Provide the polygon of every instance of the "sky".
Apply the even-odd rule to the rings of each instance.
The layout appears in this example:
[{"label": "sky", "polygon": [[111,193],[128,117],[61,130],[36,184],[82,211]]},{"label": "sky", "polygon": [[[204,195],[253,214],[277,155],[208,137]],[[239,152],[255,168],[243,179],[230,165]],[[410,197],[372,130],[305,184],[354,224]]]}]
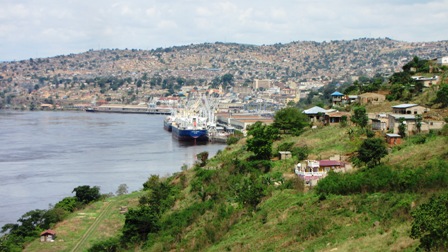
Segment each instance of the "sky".
[{"label": "sky", "polygon": [[84,52],[93,49],[142,49],[146,50],[183,45],[220,42],[232,42],[245,44],[266,45],[299,41],[313,41],[348,40],[362,38],[390,38],[396,40],[411,42],[419,42],[448,40],[448,0],[274,0],[122,0],[0,0],[0,61],[9,61],[33,58],[43,58]]}]

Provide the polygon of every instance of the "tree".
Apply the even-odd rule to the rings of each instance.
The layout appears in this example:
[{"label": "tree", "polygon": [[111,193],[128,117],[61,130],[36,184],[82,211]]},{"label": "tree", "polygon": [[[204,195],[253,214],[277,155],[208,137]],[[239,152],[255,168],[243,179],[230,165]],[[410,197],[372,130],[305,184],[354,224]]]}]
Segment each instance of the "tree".
[{"label": "tree", "polygon": [[361,162],[365,163],[368,167],[372,167],[377,165],[380,164],[380,159],[388,154],[385,142],[382,138],[368,138],[363,141],[363,142],[358,151],[358,153],[357,157]]},{"label": "tree", "polygon": [[368,122],[368,116],[367,116],[365,107],[361,106],[354,108],[354,114],[351,118],[351,121],[356,124],[362,128],[364,128],[367,126]]},{"label": "tree", "polygon": [[200,161],[199,165],[201,166],[199,167],[204,167],[206,164],[209,154],[207,151],[203,151],[205,152],[202,152],[196,155],[199,161]]},{"label": "tree", "polygon": [[309,125],[309,121],[308,117],[297,108],[293,107],[287,107],[276,112],[274,116],[274,120],[273,127],[283,131],[292,133],[294,135],[299,135],[305,127]]},{"label": "tree", "polygon": [[116,195],[123,195],[128,193],[128,186],[125,184],[120,184],[116,192]]},{"label": "tree", "polygon": [[125,218],[125,223],[123,227],[123,232],[122,241],[125,243],[129,242],[132,243],[138,243],[146,240],[149,233],[157,232],[160,228],[159,223],[159,217],[156,211],[155,211],[149,206],[142,206],[136,209],[131,209],[126,213]]},{"label": "tree", "polygon": [[97,200],[101,197],[100,192],[100,188],[97,186],[91,187],[87,185],[82,185],[84,186],[79,186],[73,189],[72,193],[75,192],[75,196],[79,202],[84,203],[82,204],[87,204],[93,201]]},{"label": "tree", "polygon": [[340,125],[340,127],[346,127],[347,125],[347,117],[348,116],[345,115],[341,116]]},{"label": "tree", "polygon": [[405,119],[403,118],[399,118],[398,133],[403,139],[406,135],[406,131],[407,127],[405,121]]},{"label": "tree", "polygon": [[443,84],[439,90],[436,95],[436,99],[433,101],[436,103],[440,103],[442,109],[443,108],[448,106],[448,84],[445,84],[444,86]]},{"label": "tree", "polygon": [[421,132],[422,120],[422,116],[420,115],[416,115],[415,117],[416,123],[415,123],[418,134],[419,133]]},{"label": "tree", "polygon": [[237,197],[236,200],[240,203],[253,209],[260,203],[261,199],[265,196],[263,184],[258,180],[256,178],[252,177],[253,178],[244,178],[236,192]]},{"label": "tree", "polygon": [[414,239],[420,239],[420,248],[428,251],[432,250],[437,251],[446,251],[448,248],[448,194],[444,194],[437,197],[434,196],[430,198],[429,202],[418,207],[412,214],[413,219],[410,237]]},{"label": "tree", "polygon": [[246,146],[248,151],[252,151],[255,155],[255,158],[261,160],[269,160],[271,156],[273,140],[278,138],[279,133],[278,129],[271,126],[268,126],[258,121],[250,127],[248,131],[248,135],[250,136],[247,140]]}]

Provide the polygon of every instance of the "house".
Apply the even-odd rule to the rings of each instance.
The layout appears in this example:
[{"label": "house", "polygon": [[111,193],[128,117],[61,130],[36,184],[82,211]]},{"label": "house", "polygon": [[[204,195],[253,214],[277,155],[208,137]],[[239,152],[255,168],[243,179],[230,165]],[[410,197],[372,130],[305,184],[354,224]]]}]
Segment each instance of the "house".
[{"label": "house", "polygon": [[412,80],[413,79],[417,82],[422,83],[424,87],[432,87],[430,86],[434,85],[438,84],[438,76],[429,77],[417,76],[412,76]]},{"label": "house", "polygon": [[331,94],[332,100],[332,102],[333,106],[338,105],[340,105],[344,99],[343,100],[344,96],[341,92],[336,91]]},{"label": "house", "polygon": [[328,125],[330,125],[339,124],[344,116],[346,117],[346,120],[347,124],[350,120],[350,118],[351,114],[348,112],[331,112],[324,115],[325,124]]},{"label": "house", "polygon": [[311,122],[316,122],[321,120],[324,119],[324,116],[327,111],[324,109],[318,106],[316,106],[309,109],[303,111],[303,113],[307,115],[310,118]]},{"label": "house", "polygon": [[396,145],[401,143],[401,136],[397,134],[389,133],[387,134],[386,135],[386,142],[390,145]]},{"label": "house", "polygon": [[313,160],[306,160],[304,165],[301,163],[297,164],[295,168],[295,173],[301,178],[306,181],[316,181],[320,179],[325,177],[330,170],[338,170],[345,167],[345,163],[337,160],[319,160],[321,161]]},{"label": "house", "polygon": [[448,66],[448,56],[444,56],[446,57],[437,58],[437,64],[443,66]]},{"label": "house", "polygon": [[279,151],[279,156],[280,160],[284,160],[288,159],[292,157],[292,155],[290,151]]},{"label": "house", "polygon": [[429,111],[429,109],[424,107],[417,104],[401,104],[392,107],[393,111],[393,113],[398,114],[420,114],[420,115],[425,113]]},{"label": "house", "polygon": [[389,114],[388,117],[388,129],[392,131],[394,133],[398,133],[398,127],[400,124],[400,119],[403,118],[404,120],[404,124],[406,124],[407,132],[411,132],[413,131],[415,127],[415,123],[416,119],[415,115],[409,114]]},{"label": "house", "polygon": [[365,93],[358,96],[358,102],[360,105],[371,104],[379,104],[385,101],[385,95],[374,93]]},{"label": "house", "polygon": [[44,231],[40,234],[40,241],[43,242],[53,242],[56,237],[56,232],[53,230],[49,229]]},{"label": "house", "polygon": [[371,119],[372,121],[372,130],[386,131],[388,127],[388,115],[386,114],[379,114],[375,116],[377,117]]},{"label": "house", "polygon": [[347,98],[348,103],[351,104],[357,101],[358,101],[359,97],[358,95],[348,95]]},{"label": "house", "polygon": [[345,164],[344,163],[337,160],[320,160],[319,163],[319,171],[322,172],[329,172],[330,170],[334,170],[344,168],[345,166]]}]

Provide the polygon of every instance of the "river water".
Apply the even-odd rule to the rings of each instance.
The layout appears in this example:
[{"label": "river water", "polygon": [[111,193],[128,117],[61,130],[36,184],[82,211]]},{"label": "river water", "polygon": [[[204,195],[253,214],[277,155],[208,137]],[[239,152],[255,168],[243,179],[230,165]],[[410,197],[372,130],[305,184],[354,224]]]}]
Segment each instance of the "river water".
[{"label": "river water", "polygon": [[36,209],[48,209],[49,204],[54,204],[65,197],[74,196],[71,190],[80,185],[100,186],[101,193],[115,193],[120,184],[126,184],[129,188],[129,192],[141,189],[142,185],[151,174],[163,176],[180,171],[183,164],[192,165],[196,160],[196,154],[207,150],[211,157],[226,146],[222,144],[206,144],[198,145],[181,143],[172,138],[171,134],[163,129],[163,116],[157,115],[120,114],[74,112],[28,112],[0,111],[0,227],[7,223],[14,223],[22,215],[28,211]]}]

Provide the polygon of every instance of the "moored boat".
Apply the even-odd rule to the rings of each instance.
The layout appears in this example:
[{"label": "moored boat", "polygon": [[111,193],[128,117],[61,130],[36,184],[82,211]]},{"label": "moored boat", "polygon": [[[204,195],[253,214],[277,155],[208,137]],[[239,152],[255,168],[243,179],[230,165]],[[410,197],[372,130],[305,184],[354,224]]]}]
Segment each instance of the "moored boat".
[{"label": "moored boat", "polygon": [[172,137],[180,141],[208,141],[208,132],[206,122],[206,118],[199,117],[195,116],[189,116],[191,117],[177,118],[172,124]]},{"label": "moored boat", "polygon": [[173,116],[167,116],[164,120],[164,129],[170,132],[172,132],[172,125],[175,119],[175,117]]}]

